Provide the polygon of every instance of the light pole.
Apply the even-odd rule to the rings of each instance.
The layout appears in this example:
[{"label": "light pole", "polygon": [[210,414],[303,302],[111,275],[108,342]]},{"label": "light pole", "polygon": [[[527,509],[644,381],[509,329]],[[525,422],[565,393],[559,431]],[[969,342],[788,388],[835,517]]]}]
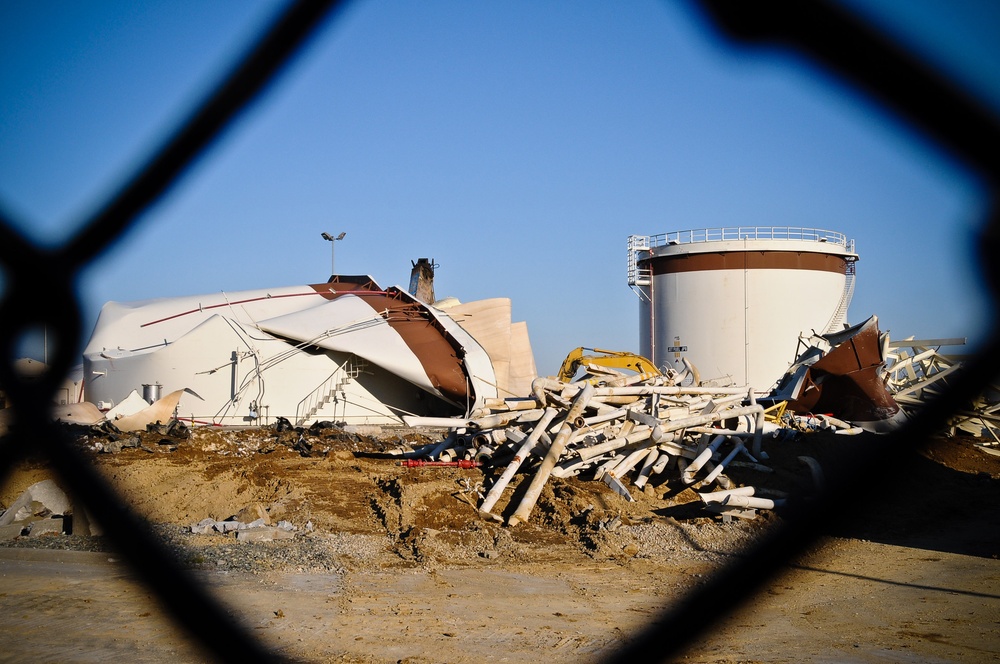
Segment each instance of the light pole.
[{"label": "light pole", "polygon": [[335,237],[323,231],[321,235],[323,239],[331,242],[331,276],[336,275],[335,264],[335,242],[344,239],[346,232],[342,232]]}]

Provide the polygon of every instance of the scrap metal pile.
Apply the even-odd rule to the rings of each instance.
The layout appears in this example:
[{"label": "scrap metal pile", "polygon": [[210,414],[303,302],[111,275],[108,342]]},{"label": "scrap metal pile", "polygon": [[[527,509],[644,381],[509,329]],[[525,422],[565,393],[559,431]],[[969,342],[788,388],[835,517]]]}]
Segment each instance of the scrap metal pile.
[{"label": "scrap metal pile", "polygon": [[749,388],[683,384],[691,374],[658,375],[653,373],[627,375],[601,367],[588,367],[594,372],[573,383],[543,377],[533,381],[531,397],[493,400],[469,418],[403,418],[412,427],[445,427],[450,433],[439,443],[399,453],[413,459],[427,459],[434,463],[469,459],[504,469],[482,496],[478,508],[483,515],[501,522],[504,518],[493,511],[514,475],[523,469],[533,475],[515,510],[507,509],[506,524],[512,526],[527,521],[548,479],[584,475],[606,483],[627,499],[632,499],[623,481],[630,476],[632,485],[641,490],[652,476],[674,469],[685,485],[716,489],[699,494],[708,509],[729,516],[751,517],[757,509],[773,509],[778,501],[753,496],[753,487],[735,488],[723,472],[741,454],[754,464],[761,458],[761,440],[766,426],[765,411]]},{"label": "scrap metal pile", "polygon": [[[943,339],[917,340],[910,337],[899,341],[886,341],[886,367],[884,371],[884,379],[895,400],[906,413],[911,414],[931,399],[950,390],[949,382],[962,367],[962,363],[954,357],[943,354],[940,350],[941,345],[963,345],[966,339]],[[950,433],[954,434],[958,430],[977,436],[987,434],[990,439],[987,445],[1000,445],[1000,386],[993,385],[964,408],[955,412],[949,422]]]}]

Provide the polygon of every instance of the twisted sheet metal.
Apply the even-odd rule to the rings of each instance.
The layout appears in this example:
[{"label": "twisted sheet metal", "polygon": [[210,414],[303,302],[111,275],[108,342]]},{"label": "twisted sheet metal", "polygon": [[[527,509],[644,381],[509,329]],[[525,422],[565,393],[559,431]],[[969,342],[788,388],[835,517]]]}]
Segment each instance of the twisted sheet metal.
[{"label": "twisted sheet metal", "polygon": [[[340,3],[330,0],[303,0],[290,4],[242,60],[159,151],[113,194],[93,216],[79,225],[80,231],[62,246],[50,249],[37,246],[16,231],[8,216],[0,216],[0,257],[7,281],[0,308],[0,382],[10,399],[13,416],[9,434],[0,441],[0,481],[8,476],[14,464],[32,453],[48,458],[71,494],[78,497],[101,525],[116,548],[142,580],[155,593],[173,619],[193,637],[206,654],[222,661],[280,661],[284,658],[266,648],[174,560],[146,522],[135,514],[88,462],[65,433],[49,419],[49,404],[76,359],[76,349],[82,347],[80,305],[76,292],[79,272],[137,225],[139,217],[166,192],[247,105],[272,81],[285,65]],[[46,328],[56,347],[45,375],[26,381],[13,370],[18,341],[32,330]]]},{"label": "twisted sheet metal", "polygon": [[[997,304],[1000,294],[1000,229],[997,200],[1000,178],[1000,122],[985,106],[839,6],[829,2],[700,0],[700,5],[726,35],[739,43],[790,47],[867,96],[909,126],[922,133],[963,162],[982,179],[990,196],[988,218],[979,241],[980,267],[994,301],[988,341],[966,363],[948,392],[929,402],[900,429],[881,438],[862,455],[843,458],[827,469],[823,493],[807,505],[791,500],[783,523],[742,558],[715,574],[696,591],[679,600],[607,661],[624,663],[669,661],[678,658],[710,629],[750,599],[838,520],[858,518],[857,505],[879,500],[873,489],[879,469],[891,460],[911,458],[945,427],[950,416],[980,394],[1000,373],[1000,329],[997,325]],[[722,597],[728,606],[720,611]]]}]

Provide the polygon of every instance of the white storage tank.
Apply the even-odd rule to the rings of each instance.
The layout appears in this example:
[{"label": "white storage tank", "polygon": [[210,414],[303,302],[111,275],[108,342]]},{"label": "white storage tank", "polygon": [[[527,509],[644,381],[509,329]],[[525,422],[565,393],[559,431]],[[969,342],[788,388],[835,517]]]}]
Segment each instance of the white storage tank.
[{"label": "white storage tank", "polygon": [[660,367],[667,366],[683,371],[686,357],[705,380],[722,378],[736,385],[751,385],[758,394],[768,393],[795,359],[799,335],[843,330],[854,286],[855,244],[840,233],[816,229],[785,227],[734,227],[678,231],[652,236],[630,235],[628,242],[628,283],[640,296],[640,352]]}]

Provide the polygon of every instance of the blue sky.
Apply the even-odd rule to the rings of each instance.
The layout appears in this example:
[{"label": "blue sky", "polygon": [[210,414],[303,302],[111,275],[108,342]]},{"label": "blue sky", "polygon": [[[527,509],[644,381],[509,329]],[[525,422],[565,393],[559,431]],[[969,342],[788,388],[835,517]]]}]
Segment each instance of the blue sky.
[{"label": "blue sky", "polygon": [[[331,246],[319,233],[348,233],[335,247],[338,273],[372,275],[381,285],[407,285],[411,260],[436,259],[436,294],[466,300],[510,296],[515,319],[527,321],[540,373],[553,373],[568,350],[580,346],[638,350],[638,301],[626,284],[626,236],[705,227],[766,225],[829,228],[855,238],[860,258],[851,322],[876,314],[893,337],[980,337],[985,317],[972,249],[984,209],[980,186],[960,166],[835,81],[780,53],[736,51],[720,41],[692,5],[678,2],[402,2],[359,0],[324,28],[288,70],[140,223],[82,276],[81,289],[90,329],[103,302],[323,282],[330,273]],[[283,5],[273,1],[4,3],[0,7],[0,203],[37,242],[62,243],[115,185],[154,150]],[[910,40],[930,23],[937,31],[928,51],[1000,110],[996,46],[1000,41],[1000,4],[907,2],[899,34]],[[898,4],[850,0],[880,20]]]}]

